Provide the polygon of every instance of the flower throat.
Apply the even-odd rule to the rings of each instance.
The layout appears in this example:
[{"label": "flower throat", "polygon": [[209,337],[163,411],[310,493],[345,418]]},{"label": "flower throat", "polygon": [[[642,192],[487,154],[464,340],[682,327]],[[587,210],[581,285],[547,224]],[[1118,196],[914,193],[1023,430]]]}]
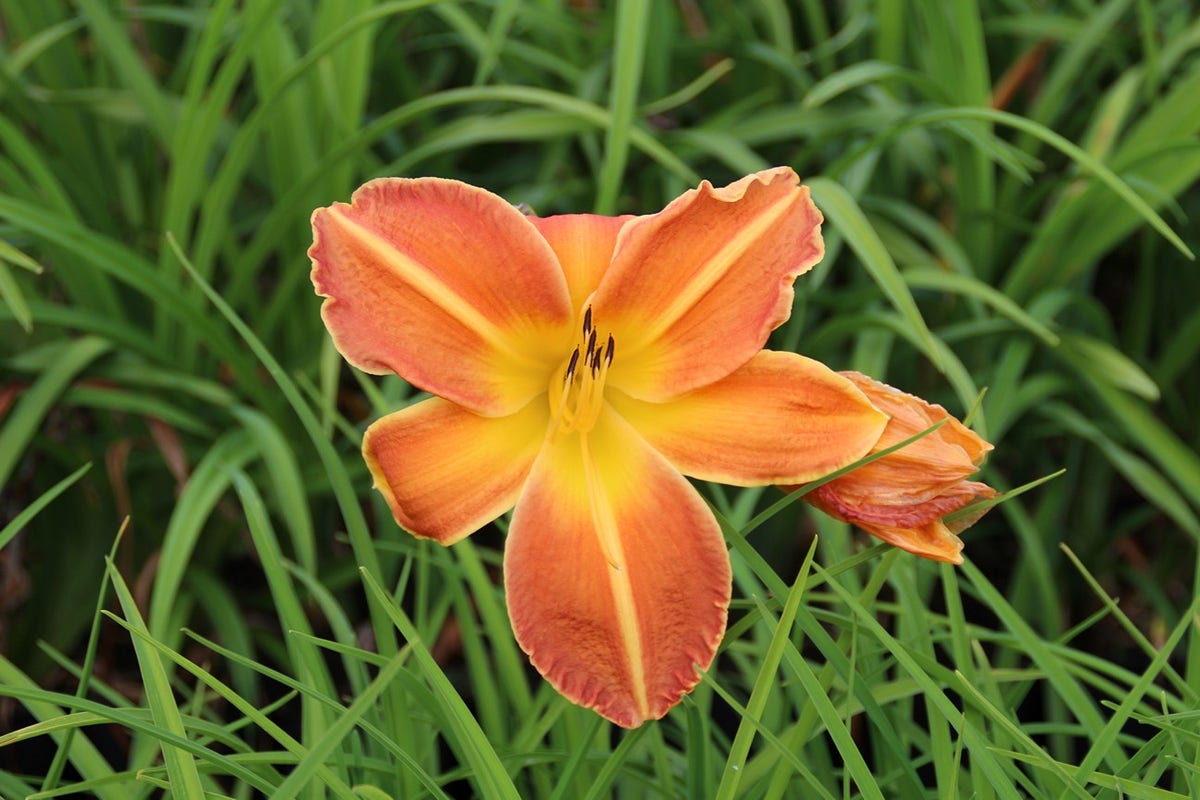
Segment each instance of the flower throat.
[{"label": "flower throat", "polygon": [[584,311],[580,338],[570,355],[554,373],[550,384],[548,397],[552,414],[557,424],[557,433],[588,432],[593,427],[604,402],[603,392],[605,380],[614,358],[615,343],[611,334],[606,334],[606,341],[601,340],[593,322],[592,310],[589,304]]}]

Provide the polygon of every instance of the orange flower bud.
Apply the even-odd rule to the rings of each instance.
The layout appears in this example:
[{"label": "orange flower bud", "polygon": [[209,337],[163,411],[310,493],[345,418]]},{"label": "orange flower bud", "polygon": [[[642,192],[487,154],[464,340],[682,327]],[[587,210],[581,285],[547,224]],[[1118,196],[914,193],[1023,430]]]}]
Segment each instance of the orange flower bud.
[{"label": "orange flower bud", "polygon": [[854,524],[883,541],[920,556],[938,561],[961,563],[962,542],[956,534],[973,524],[983,512],[947,522],[943,518],[978,500],[994,497],[997,491],[983,483],[968,480],[992,446],[949,414],[945,409],[855,372],[843,372],[868,398],[874,406],[891,417],[881,437],[871,451],[875,454],[942,422],[941,427],[913,443],[814,489],[803,499],[836,519]]}]

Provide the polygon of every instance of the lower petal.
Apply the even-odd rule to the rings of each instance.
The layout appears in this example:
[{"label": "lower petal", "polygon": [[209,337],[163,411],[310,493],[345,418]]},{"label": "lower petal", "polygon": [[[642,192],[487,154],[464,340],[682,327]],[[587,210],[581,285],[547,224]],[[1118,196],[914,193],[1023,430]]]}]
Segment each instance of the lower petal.
[{"label": "lower petal", "polygon": [[549,420],[544,403],[532,402],[516,414],[494,418],[482,417],[440,398],[432,398],[381,418],[367,429],[363,443],[363,455],[376,484],[400,525],[418,537],[434,539],[445,546],[458,541],[513,507],[544,437]]},{"label": "lower petal", "polygon": [[931,560],[954,564],[961,564],[963,560],[961,553],[965,543],[939,518],[918,526],[902,528],[893,526],[860,522],[855,523],[861,528],[882,541],[920,557]]},{"label": "lower petal", "polygon": [[686,475],[733,485],[806,482],[828,474],[864,456],[878,440],[888,420],[853,383],[814,360],[790,353],[763,351],[726,378],[666,403],[650,403],[612,391],[614,408],[657,450]]},{"label": "lower petal", "polygon": [[961,552],[964,546],[962,540],[956,535],[939,519],[917,528],[895,529],[884,526],[876,526],[866,530],[878,538],[915,555],[936,561],[955,564],[962,564]]},{"label": "lower petal", "polygon": [[517,639],[541,674],[564,696],[627,728],[664,716],[700,679],[695,668],[708,669],[724,632],[731,587],[730,563],[716,520],[694,488],[615,414],[606,413],[588,435],[565,435],[548,444],[534,465],[514,514],[505,551],[504,575],[509,612]]}]

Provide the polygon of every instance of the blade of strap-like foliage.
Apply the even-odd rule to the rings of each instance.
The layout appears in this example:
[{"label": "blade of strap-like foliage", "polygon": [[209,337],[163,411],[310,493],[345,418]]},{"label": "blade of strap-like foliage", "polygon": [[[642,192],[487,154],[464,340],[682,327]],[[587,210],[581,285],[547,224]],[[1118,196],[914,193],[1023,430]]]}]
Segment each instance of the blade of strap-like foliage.
[{"label": "blade of strap-like foliage", "polygon": [[[187,734],[168,674],[157,651],[135,636],[133,643],[145,692],[145,699],[152,713],[155,725],[174,737],[186,737]],[[167,742],[161,742],[161,752],[173,793],[183,796],[200,797],[205,791],[197,764],[191,753]],[[134,630],[150,635],[132,596],[110,560],[109,565],[109,577],[126,620]]]},{"label": "blade of strap-like foliage", "polygon": [[111,348],[110,343],[97,337],[85,337],[74,341],[62,343],[52,364],[48,366],[29,388],[23,391],[10,414],[2,420],[0,428],[0,485],[5,485],[18,461],[36,434],[44,418],[69,383],[90,364]]}]

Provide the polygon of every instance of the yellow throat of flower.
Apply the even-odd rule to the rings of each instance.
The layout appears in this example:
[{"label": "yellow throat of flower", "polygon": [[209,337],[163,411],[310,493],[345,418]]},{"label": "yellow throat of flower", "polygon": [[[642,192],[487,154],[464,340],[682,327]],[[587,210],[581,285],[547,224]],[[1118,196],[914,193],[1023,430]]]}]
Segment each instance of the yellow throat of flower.
[{"label": "yellow throat of flower", "polygon": [[611,333],[602,338],[595,328],[590,305],[585,308],[581,328],[581,336],[573,350],[551,377],[548,394],[551,413],[557,425],[556,432],[560,434],[573,433],[586,433],[592,429],[603,406],[605,380],[614,358],[615,343]]}]

